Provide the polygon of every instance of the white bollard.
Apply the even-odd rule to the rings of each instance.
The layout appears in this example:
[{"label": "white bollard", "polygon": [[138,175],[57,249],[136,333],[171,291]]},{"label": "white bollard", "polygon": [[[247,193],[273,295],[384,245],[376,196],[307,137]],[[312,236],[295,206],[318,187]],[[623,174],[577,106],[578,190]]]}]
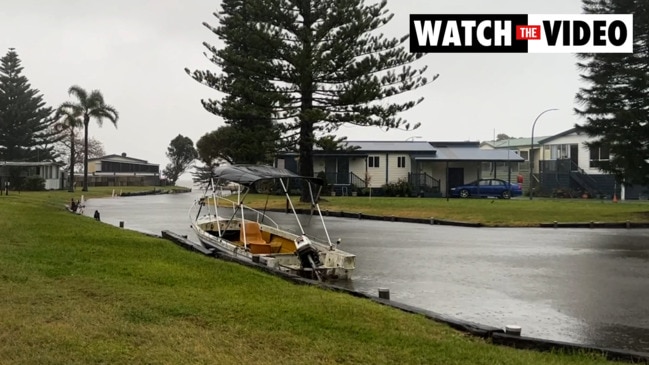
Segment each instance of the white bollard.
[{"label": "white bollard", "polygon": [[522,329],[520,326],[514,325],[509,325],[505,326],[505,333],[508,334],[516,336],[520,336],[521,334]]}]

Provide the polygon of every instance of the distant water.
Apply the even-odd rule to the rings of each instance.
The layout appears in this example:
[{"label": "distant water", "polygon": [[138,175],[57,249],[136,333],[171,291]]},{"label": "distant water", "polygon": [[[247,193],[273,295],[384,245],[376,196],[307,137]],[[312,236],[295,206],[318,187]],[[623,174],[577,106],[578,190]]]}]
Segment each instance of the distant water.
[{"label": "distant water", "polygon": [[182,179],[177,181],[176,185],[179,186],[183,187],[192,188],[192,189],[196,187],[193,182],[192,179]]}]

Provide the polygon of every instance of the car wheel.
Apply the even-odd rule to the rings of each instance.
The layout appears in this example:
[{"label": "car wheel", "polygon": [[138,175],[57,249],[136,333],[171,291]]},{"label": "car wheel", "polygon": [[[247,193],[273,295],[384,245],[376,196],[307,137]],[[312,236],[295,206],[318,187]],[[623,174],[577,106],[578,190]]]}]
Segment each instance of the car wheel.
[{"label": "car wheel", "polygon": [[503,199],[510,199],[511,197],[511,192],[508,190],[504,190],[506,191],[503,191],[501,195]]},{"label": "car wheel", "polygon": [[459,196],[462,198],[468,198],[470,195],[469,191],[467,189],[463,189],[459,192]]}]

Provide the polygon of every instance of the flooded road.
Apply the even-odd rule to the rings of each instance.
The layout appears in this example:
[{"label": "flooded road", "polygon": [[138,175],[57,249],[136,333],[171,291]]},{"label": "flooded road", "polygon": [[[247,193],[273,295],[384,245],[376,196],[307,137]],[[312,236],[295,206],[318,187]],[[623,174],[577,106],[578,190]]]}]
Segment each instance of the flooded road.
[{"label": "flooded road", "polygon": [[[357,254],[356,269],[350,288],[376,296],[378,288],[389,288],[393,300],[465,320],[498,327],[513,324],[521,326],[525,336],[639,351],[649,352],[649,233],[648,229],[562,229],[540,228],[471,228],[325,217],[332,240],[342,237],[341,249]],[[160,235],[161,230],[166,229],[195,238],[190,227],[189,206],[200,193],[88,200],[85,214],[92,215],[95,209],[100,211],[103,222],[116,225],[123,220],[126,228]],[[325,238],[319,219],[302,218],[307,233]],[[297,230],[291,215],[276,213],[271,217],[281,225],[287,224]]]}]

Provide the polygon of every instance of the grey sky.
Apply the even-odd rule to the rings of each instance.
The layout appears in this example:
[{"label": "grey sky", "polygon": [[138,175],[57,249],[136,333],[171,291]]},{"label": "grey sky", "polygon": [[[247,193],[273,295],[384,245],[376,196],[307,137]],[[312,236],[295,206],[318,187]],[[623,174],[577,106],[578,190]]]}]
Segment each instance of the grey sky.
[{"label": "grey sky", "polygon": [[[4,55],[11,46],[16,49],[32,87],[39,89],[48,104],[54,107],[68,99],[67,90],[73,83],[87,89],[101,89],[106,100],[120,112],[118,127],[90,125],[90,134],[103,142],[107,153],[125,153],[164,166],[168,161],[164,154],[171,139],[180,133],[196,142],[202,135],[223,125],[222,120],[205,111],[200,103],[200,98],[215,98],[219,96],[211,89],[197,83],[184,73],[184,68],[216,70],[204,57],[202,42],[217,44],[217,40],[201,23],[205,21],[215,25],[215,19],[211,14],[220,8],[220,1],[208,0],[24,0],[16,1],[8,0],[0,8],[0,54]],[[534,118],[545,109],[557,107],[561,110],[545,114],[537,123],[535,135],[551,135],[571,128],[578,119],[573,115],[574,97],[580,85],[575,56],[569,54],[429,54],[421,62],[428,65],[430,74],[440,73],[439,79],[430,85],[411,94],[412,99],[424,95],[425,101],[401,117],[423,124],[418,130],[407,132],[396,130],[385,132],[375,128],[342,127],[338,132],[352,140],[400,140],[421,136],[423,140],[483,141],[493,138],[494,132],[519,137],[529,137]],[[393,36],[400,36],[408,32],[408,18],[410,13],[513,13],[556,14],[581,12],[581,0],[452,0],[389,0],[388,7],[396,16],[383,32]]]}]

